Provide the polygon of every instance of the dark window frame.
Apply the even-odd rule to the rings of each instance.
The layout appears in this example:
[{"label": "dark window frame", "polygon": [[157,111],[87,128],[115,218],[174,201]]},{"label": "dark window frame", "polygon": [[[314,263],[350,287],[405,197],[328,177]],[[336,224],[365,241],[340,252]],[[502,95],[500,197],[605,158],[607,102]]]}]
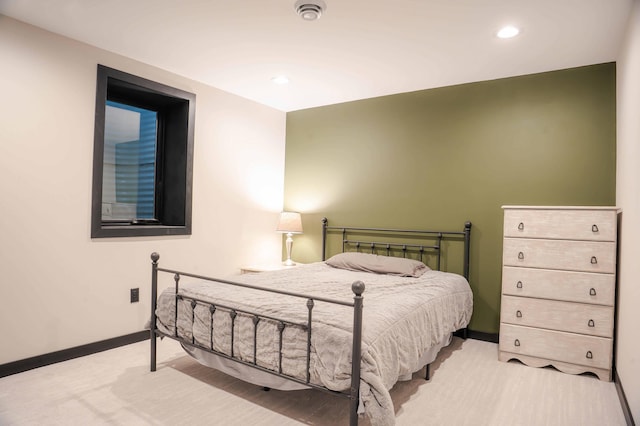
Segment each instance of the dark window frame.
[{"label": "dark window frame", "polygon": [[[178,89],[98,64],[97,75],[93,167],[91,230],[91,238],[184,235],[191,235],[194,125],[195,119],[195,94]],[[155,213],[157,220],[123,222],[102,220],[105,113],[107,99],[147,109],[158,111],[160,117],[159,121],[155,191],[156,200]]]}]

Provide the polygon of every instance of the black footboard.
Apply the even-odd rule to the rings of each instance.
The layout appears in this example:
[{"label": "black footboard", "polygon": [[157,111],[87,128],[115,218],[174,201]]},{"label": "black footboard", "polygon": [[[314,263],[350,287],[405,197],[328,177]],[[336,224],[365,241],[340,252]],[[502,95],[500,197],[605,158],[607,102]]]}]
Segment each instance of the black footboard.
[{"label": "black footboard", "polygon": [[[351,285],[355,300],[352,303],[296,293],[265,288],[162,268],[158,267],[159,254],[153,252],[152,257],[151,325],[150,331],[151,348],[150,371],[156,371],[156,340],[158,336],[171,338],[182,343],[259,370],[316,389],[349,398],[351,402],[350,415],[350,425],[358,425],[358,416],[357,412],[359,401],[361,355],[363,294],[365,287],[359,280]],[[350,390],[343,392],[333,391],[311,382],[311,335],[313,327],[313,310],[317,301],[353,308],[352,368]],[[205,301],[194,297],[186,296],[180,293],[180,280],[182,276],[200,279],[221,284],[280,294],[301,299],[301,303],[305,303],[308,311],[307,323],[297,322],[236,307]],[[229,353],[214,349],[213,336],[210,345],[204,345],[196,341],[192,331],[190,338],[180,335],[178,328],[178,309],[180,301],[185,301],[191,305],[193,315],[195,306],[205,306],[211,313],[211,320],[213,324],[213,314],[218,310],[229,314],[231,321],[231,349]],[[285,327],[297,327],[305,331],[307,338],[306,351],[306,378],[304,379],[283,373],[282,366],[282,337]],[[157,328],[158,273],[172,273],[175,283],[175,333],[171,334],[163,332]],[[276,322],[280,337],[278,359],[278,368],[272,369],[257,364],[257,337],[258,323],[265,321]],[[243,315],[251,317],[253,324],[253,361],[244,360],[234,353],[234,328],[237,315]],[[194,319],[192,315],[192,327]]]}]

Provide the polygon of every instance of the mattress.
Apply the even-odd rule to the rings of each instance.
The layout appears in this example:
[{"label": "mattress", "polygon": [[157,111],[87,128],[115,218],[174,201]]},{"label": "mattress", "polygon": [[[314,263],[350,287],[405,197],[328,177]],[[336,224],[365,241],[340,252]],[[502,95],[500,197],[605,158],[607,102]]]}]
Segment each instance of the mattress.
[{"label": "mattress", "polygon": [[[466,327],[472,314],[472,294],[468,282],[461,275],[431,270],[417,278],[396,276],[338,269],[319,262],[288,269],[233,277],[234,281],[262,287],[300,293],[349,302],[353,300],[351,285],[355,280],[365,282],[364,298],[360,402],[373,425],[393,425],[395,420],[394,410],[389,391],[397,381],[424,367],[426,354],[443,345],[445,340],[455,330]],[[182,279],[180,286],[180,294],[215,304],[219,307],[212,313],[208,305],[199,303],[192,308],[190,301],[180,300],[178,306],[177,327],[179,336],[198,345],[230,355],[233,342],[233,356],[269,369],[277,370],[280,362],[278,349],[280,341],[277,321],[261,320],[257,328],[255,354],[254,349],[254,327],[252,315],[237,313],[232,340],[231,333],[232,316],[226,306],[287,320],[297,324],[306,324],[308,315],[307,300],[200,280]],[[344,391],[350,388],[353,310],[349,307],[314,301],[309,375],[311,382],[336,391]],[[281,367],[284,374],[305,381],[307,374],[307,334],[303,327],[291,325],[283,329]],[[167,289],[158,297],[157,328],[170,336],[175,333],[175,295],[173,289]]]}]

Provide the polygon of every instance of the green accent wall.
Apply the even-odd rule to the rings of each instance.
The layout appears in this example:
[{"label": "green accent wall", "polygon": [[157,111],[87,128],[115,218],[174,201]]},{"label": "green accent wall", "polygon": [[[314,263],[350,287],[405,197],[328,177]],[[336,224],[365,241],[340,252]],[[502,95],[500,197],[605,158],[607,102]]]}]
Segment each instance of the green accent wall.
[{"label": "green accent wall", "polygon": [[498,333],[500,303],[503,205],[614,205],[616,165],[616,99],[615,62],[538,74],[411,92],[291,112],[287,114],[284,208],[303,213],[304,234],[294,236],[293,260],[306,263],[321,260],[320,218],[328,216],[330,224],[401,228],[462,230],[465,221],[472,221],[471,270],[470,283],[474,293],[474,312],[470,327],[474,331]]}]

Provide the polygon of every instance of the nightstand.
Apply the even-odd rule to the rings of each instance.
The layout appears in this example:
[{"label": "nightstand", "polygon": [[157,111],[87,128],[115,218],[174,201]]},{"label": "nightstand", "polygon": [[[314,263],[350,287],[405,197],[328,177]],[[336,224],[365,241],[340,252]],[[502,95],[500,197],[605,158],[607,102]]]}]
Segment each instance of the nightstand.
[{"label": "nightstand", "polygon": [[240,269],[240,274],[256,273],[280,270],[292,268],[300,264],[299,263],[295,265],[289,266],[285,265],[281,263],[282,264],[262,264],[242,266]]}]

